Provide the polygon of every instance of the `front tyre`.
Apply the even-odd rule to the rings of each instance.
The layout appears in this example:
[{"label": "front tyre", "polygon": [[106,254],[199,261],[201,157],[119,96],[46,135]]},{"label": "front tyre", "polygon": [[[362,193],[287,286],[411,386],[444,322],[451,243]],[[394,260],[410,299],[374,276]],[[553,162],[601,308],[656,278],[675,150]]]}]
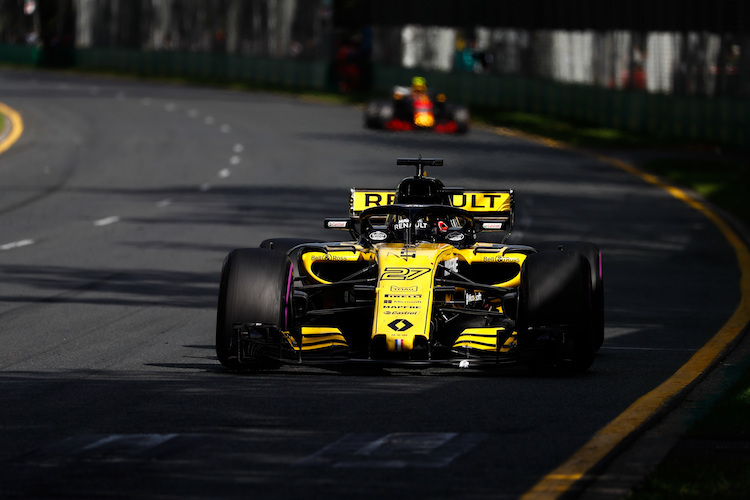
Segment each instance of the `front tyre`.
[{"label": "front tyre", "polygon": [[572,251],[582,254],[587,260],[589,264],[592,294],[592,324],[595,349],[599,350],[603,344],[604,338],[604,299],[603,266],[602,255],[600,250],[597,245],[589,242],[579,241],[549,241],[534,246],[539,251]]},{"label": "front tyre", "polygon": [[393,116],[393,106],[390,102],[376,101],[371,101],[365,108],[363,115],[365,127],[371,129],[383,129],[385,125]]},{"label": "front tyre", "polygon": [[519,303],[519,336],[526,348],[534,349],[541,337],[562,333],[561,350],[551,362],[531,361],[534,367],[557,367],[573,372],[584,372],[592,365],[596,351],[591,318],[592,298],[589,264],[584,256],[577,252],[567,251],[548,251],[531,254],[526,258],[521,271],[521,281]]},{"label": "front tyre", "polygon": [[227,255],[222,268],[217,313],[216,338],[216,348],[217,356],[222,365],[231,370],[240,370],[265,366],[264,359],[241,359],[239,337],[234,326],[249,323],[257,323],[273,326],[279,330],[290,331],[293,326],[293,313],[291,308],[292,292],[292,264],[284,253],[266,249],[250,248],[233,250]]}]

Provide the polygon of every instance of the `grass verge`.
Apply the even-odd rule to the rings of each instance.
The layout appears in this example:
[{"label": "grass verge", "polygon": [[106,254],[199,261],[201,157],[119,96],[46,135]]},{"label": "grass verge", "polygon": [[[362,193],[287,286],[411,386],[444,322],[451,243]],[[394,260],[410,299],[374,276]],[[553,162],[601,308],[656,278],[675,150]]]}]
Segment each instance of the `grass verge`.
[{"label": "grass verge", "polygon": [[750,166],[746,163],[734,160],[710,159],[698,160],[669,158],[665,158],[648,162],[643,165],[644,169],[668,179],[675,184],[689,188],[696,192],[712,203],[735,216],[750,228],[750,204],[748,204],[748,193],[750,193]]},{"label": "grass verge", "polygon": [[733,500],[746,499],[750,490],[750,397],[750,369],[744,373],[704,416],[693,426],[685,437],[650,474],[643,482],[636,486],[629,496],[628,500]]},{"label": "grass verge", "polygon": [[663,147],[664,143],[654,138],[631,133],[621,130],[591,127],[586,125],[557,119],[546,116],[519,112],[488,110],[472,110],[472,122],[494,126],[500,126],[560,141],[575,147],[598,148],[624,148]]}]

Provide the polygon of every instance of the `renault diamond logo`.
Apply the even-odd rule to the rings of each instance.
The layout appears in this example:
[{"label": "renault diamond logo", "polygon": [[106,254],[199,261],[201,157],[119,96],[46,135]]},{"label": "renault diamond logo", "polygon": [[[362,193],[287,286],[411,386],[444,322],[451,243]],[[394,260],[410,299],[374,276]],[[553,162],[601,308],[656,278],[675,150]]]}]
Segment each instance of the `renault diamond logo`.
[{"label": "renault diamond logo", "polygon": [[407,330],[414,325],[408,321],[404,319],[397,319],[387,325],[395,331],[399,332]]}]

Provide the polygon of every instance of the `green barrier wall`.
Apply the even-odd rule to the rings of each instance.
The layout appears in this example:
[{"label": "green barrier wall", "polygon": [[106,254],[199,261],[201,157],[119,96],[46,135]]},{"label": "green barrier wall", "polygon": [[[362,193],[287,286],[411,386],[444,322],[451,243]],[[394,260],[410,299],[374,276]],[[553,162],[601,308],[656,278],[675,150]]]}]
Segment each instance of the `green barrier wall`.
[{"label": "green barrier wall", "polygon": [[220,54],[176,52],[148,52],[132,50],[90,49],[80,49],[76,51],[75,67],[80,69],[134,74],[142,76],[180,78],[203,80],[226,81],[259,85],[277,86],[290,89],[325,90],[328,84],[328,62],[317,60],[300,60],[260,59]]},{"label": "green barrier wall", "polygon": [[24,65],[34,65],[39,64],[41,52],[40,48],[36,46],[22,45],[0,45],[0,62],[4,63]]},{"label": "green barrier wall", "polygon": [[[662,138],[684,139],[727,146],[750,148],[750,101],[737,99],[673,96],[640,92],[618,91],[585,85],[568,84],[510,76],[431,72],[375,65],[372,69],[372,90],[385,95],[395,84],[408,84],[415,73],[426,77],[431,88],[445,92],[452,101],[464,103],[472,107],[483,107],[543,114],[591,125],[643,133]],[[297,90],[333,90],[329,61],[319,60],[310,61],[250,58],[223,54],[168,52],[154,52],[114,49],[79,49],[75,51],[74,67],[87,70],[116,72],[147,76],[241,83]],[[0,45],[0,62],[33,65],[40,64],[40,52],[36,47]]]}]

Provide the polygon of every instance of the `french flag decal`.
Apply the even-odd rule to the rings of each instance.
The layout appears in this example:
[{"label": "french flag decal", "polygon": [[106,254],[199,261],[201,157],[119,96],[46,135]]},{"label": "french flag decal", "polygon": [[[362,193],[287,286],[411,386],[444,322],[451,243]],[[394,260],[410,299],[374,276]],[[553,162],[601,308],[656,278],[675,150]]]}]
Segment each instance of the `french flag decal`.
[{"label": "french flag decal", "polygon": [[401,339],[395,339],[395,351],[402,351],[403,349],[403,342],[405,342]]}]

